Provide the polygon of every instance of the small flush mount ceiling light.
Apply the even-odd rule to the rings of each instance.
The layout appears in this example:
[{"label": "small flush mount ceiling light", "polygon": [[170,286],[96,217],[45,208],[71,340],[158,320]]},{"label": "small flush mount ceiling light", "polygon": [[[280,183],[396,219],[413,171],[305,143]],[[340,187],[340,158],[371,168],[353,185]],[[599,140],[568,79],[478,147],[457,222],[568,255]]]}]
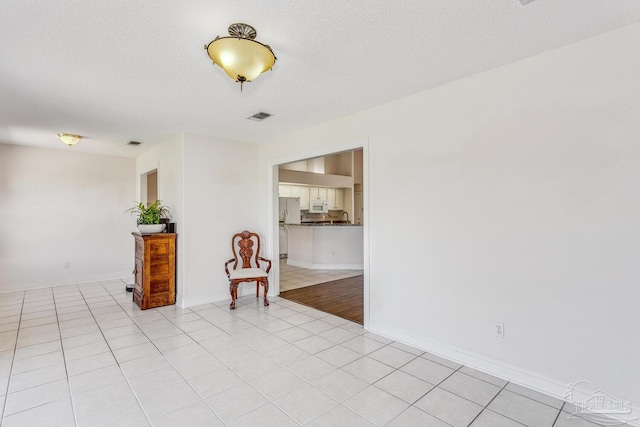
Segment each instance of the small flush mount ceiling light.
[{"label": "small flush mount ceiling light", "polygon": [[79,135],[74,134],[62,133],[57,133],[58,137],[60,138],[62,142],[70,147],[78,143],[83,137]]},{"label": "small flush mount ceiling light", "polygon": [[241,90],[244,82],[251,82],[262,73],[271,69],[277,59],[270,47],[255,40],[257,32],[252,26],[241,23],[235,23],[228,27],[229,36],[218,37],[204,47],[209,56],[214,63],[219,66],[234,80],[241,83]]},{"label": "small flush mount ceiling light", "polygon": [[271,114],[264,112],[260,112],[246,118],[249,120],[257,121],[259,122],[271,116]]}]

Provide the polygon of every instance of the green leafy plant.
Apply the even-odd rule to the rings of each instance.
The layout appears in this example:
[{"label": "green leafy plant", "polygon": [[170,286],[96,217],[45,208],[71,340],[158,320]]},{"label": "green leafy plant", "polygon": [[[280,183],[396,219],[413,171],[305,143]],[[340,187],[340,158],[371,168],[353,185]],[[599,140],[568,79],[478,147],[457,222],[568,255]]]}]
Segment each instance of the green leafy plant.
[{"label": "green leafy plant", "polygon": [[158,200],[147,207],[141,202],[127,210],[124,213],[128,212],[132,215],[137,215],[137,225],[144,224],[160,224],[162,219],[170,219],[170,212],[168,208],[162,204],[162,201]]}]

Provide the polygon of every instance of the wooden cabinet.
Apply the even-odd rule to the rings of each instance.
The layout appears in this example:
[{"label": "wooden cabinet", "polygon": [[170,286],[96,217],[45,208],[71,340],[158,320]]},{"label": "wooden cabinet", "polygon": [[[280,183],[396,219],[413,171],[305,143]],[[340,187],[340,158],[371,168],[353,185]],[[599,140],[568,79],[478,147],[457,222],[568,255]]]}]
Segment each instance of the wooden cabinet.
[{"label": "wooden cabinet", "polygon": [[132,233],[135,239],[135,260],[133,300],[143,310],[150,308],[175,304],[175,244],[177,235],[173,233],[166,233],[148,234]]}]

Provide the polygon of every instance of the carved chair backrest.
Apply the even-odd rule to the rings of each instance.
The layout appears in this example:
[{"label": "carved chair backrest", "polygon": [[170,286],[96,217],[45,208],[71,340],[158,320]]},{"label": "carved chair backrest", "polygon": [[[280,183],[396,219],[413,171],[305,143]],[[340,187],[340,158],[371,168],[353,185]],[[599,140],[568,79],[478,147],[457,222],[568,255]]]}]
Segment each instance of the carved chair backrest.
[{"label": "carved chair backrest", "polygon": [[235,234],[232,239],[232,244],[233,256],[235,260],[232,268],[237,270],[240,260],[242,263],[240,268],[259,268],[259,264],[258,259],[260,251],[260,238],[258,234],[246,230],[242,232]]}]

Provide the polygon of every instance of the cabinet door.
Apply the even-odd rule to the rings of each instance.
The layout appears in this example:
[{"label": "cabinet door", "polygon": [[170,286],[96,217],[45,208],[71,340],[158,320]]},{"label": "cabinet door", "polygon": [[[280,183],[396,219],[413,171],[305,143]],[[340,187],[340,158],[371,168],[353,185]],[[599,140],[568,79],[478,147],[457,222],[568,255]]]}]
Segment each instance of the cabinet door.
[{"label": "cabinet door", "polygon": [[289,197],[291,194],[291,186],[287,185],[279,185],[279,197]]},{"label": "cabinet door", "polygon": [[327,188],[318,188],[318,199],[324,201],[328,200],[327,199]]},{"label": "cabinet door", "polygon": [[291,186],[290,196],[293,197],[301,197],[301,188],[303,187],[297,186]]},{"label": "cabinet door", "polygon": [[[144,294],[144,283],[143,258],[137,257],[136,255],[135,259],[134,282],[134,288],[140,295]],[[144,257],[144,254],[141,256]]]},{"label": "cabinet door", "polygon": [[303,210],[308,210],[309,208],[310,192],[310,188],[308,187],[300,187],[300,209]]},{"label": "cabinet door", "polygon": [[326,202],[327,200],[327,205],[329,209],[335,209],[336,195],[336,190],[333,188],[328,188],[327,190],[326,188],[327,195]]},{"label": "cabinet door", "polygon": [[319,188],[317,187],[309,187],[310,193],[310,200],[317,200],[319,197]]},{"label": "cabinet door", "polygon": [[342,189],[336,189],[335,192],[335,209],[338,210],[343,210],[344,208],[344,190]]}]

